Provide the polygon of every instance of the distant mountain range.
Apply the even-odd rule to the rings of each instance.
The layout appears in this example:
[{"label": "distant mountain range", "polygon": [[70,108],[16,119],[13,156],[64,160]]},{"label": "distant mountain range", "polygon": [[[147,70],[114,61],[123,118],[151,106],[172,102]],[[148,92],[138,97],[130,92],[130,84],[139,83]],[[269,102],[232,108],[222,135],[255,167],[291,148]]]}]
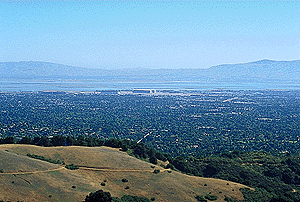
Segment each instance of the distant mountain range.
[{"label": "distant mountain range", "polygon": [[94,79],[105,81],[130,81],[134,82],[139,81],[147,81],[151,82],[155,81],[159,82],[178,81],[191,81],[220,82],[274,82],[278,83],[282,82],[287,83],[299,83],[299,77],[300,73],[299,64],[300,60],[288,61],[261,60],[253,62],[237,64],[227,64],[215,66],[205,69],[120,69],[114,70],[92,69],[71,66],[46,62],[25,61],[19,62],[0,62],[0,78],[23,78],[29,78],[40,79],[44,78],[51,79],[66,79],[71,78]]}]

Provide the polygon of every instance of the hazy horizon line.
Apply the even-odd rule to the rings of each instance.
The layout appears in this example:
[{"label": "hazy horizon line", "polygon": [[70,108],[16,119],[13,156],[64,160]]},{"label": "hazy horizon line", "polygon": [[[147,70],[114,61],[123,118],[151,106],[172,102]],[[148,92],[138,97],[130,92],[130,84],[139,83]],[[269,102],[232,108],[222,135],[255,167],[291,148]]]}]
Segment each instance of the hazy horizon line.
[{"label": "hazy horizon line", "polygon": [[236,65],[253,63],[263,61],[282,62],[288,62],[299,61],[300,63],[300,59],[286,60],[285,60],[265,59],[267,58],[263,59],[257,60],[252,61],[235,63],[223,63],[204,68],[161,68],[162,67],[157,68],[153,67],[154,68],[148,67],[132,67],[134,68],[127,67],[121,68],[123,67],[117,68],[119,67],[104,68],[106,67],[87,67],[74,65],[64,64],[63,63],[46,61],[33,60],[11,61],[0,61],[0,63],[20,63],[25,62],[44,63],[53,64],[66,66],[73,67],[81,68],[85,69],[104,70],[124,70],[131,69],[135,70],[140,69],[151,70],[155,70],[159,69],[164,70],[171,70],[175,69],[179,70],[190,69],[210,69],[208,68],[224,65]]}]

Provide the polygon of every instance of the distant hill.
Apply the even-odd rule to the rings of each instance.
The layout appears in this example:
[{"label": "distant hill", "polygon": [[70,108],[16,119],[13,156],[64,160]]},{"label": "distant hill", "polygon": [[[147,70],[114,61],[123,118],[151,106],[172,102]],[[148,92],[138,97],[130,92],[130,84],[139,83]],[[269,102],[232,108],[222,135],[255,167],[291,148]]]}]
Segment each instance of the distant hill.
[{"label": "distant hill", "polygon": [[237,64],[227,64],[211,67],[207,69],[123,69],[113,70],[91,69],[71,66],[45,62],[24,61],[22,62],[0,62],[0,77],[7,78],[50,78],[54,79],[61,78],[79,78],[96,79],[102,81],[155,81],[159,82],[178,81],[203,81],[208,82],[212,81],[225,82],[272,82],[299,83],[299,77],[300,73],[299,64],[300,60],[288,61],[261,60],[253,62]]},{"label": "distant hill", "polygon": [[228,80],[234,80],[255,81],[265,80],[268,81],[276,81],[295,82],[299,83],[300,61],[299,60],[289,61],[281,61],[263,60],[259,61],[239,64],[221,65],[212,67],[208,70],[211,77],[215,76],[216,77]]},{"label": "distant hill", "polygon": [[[41,77],[51,77],[55,78],[59,77],[82,76],[86,75],[87,76],[93,75],[93,70],[84,68],[65,65],[53,63],[45,62],[27,61],[24,61],[20,62],[4,62],[0,63],[1,70],[0,72],[0,76],[7,77],[21,78],[36,77],[34,78]],[[97,72],[98,74],[101,72]]]}]

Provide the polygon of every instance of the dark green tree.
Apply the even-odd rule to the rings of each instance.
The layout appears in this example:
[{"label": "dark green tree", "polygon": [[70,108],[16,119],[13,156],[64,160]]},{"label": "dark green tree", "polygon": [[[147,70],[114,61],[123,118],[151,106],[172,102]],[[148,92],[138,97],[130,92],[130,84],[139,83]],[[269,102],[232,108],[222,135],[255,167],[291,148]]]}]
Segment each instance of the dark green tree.
[{"label": "dark green tree", "polygon": [[106,141],[105,140],[104,146],[107,146],[115,148],[121,148],[122,146],[122,142],[119,140],[115,138],[112,138],[110,139]]},{"label": "dark green tree", "polygon": [[155,156],[151,156],[149,159],[150,163],[155,164],[159,163],[157,162],[157,158]]},{"label": "dark green tree", "polygon": [[42,136],[38,144],[39,146],[43,146],[47,147],[52,146],[52,145],[48,137],[44,136]]},{"label": "dark green tree", "polygon": [[122,202],[150,202],[150,200],[148,198],[135,196],[125,195],[121,197]]},{"label": "dark green tree", "polygon": [[52,139],[51,140],[52,145],[55,146],[65,146],[66,139],[67,138],[61,135],[54,135]]},{"label": "dark green tree", "polygon": [[76,139],[72,136],[67,136],[66,139],[66,144],[67,146],[71,146],[75,144]]},{"label": "dark green tree", "polygon": [[88,196],[86,196],[85,202],[111,202],[112,200],[111,194],[108,192],[103,192],[103,190],[99,190],[95,192],[91,192]]},{"label": "dark green tree", "polygon": [[75,143],[75,145],[80,146],[87,146],[86,138],[82,135],[78,137]]},{"label": "dark green tree", "polygon": [[32,142],[33,140],[27,136],[25,136],[17,143],[20,144],[32,144]]},{"label": "dark green tree", "polygon": [[15,138],[12,136],[8,136],[10,137],[7,137],[1,140],[0,141],[1,144],[14,144],[15,142]]}]

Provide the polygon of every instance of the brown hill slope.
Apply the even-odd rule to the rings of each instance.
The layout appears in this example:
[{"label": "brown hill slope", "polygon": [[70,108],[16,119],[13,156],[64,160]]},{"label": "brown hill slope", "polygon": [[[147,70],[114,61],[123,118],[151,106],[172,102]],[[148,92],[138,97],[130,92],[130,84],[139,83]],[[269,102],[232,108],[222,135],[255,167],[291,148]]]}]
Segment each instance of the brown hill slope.
[{"label": "brown hill slope", "polygon": [[[88,193],[101,189],[108,191],[114,196],[120,197],[125,194],[132,195],[143,196],[148,198],[155,197],[157,201],[196,201],[195,195],[205,195],[209,193],[218,196],[218,201],[222,201],[227,196],[238,199],[242,199],[242,195],[239,189],[247,186],[222,180],[189,176],[173,171],[170,173],[161,167],[156,165],[152,168],[153,164],[148,163],[137,159],[115,149],[106,147],[48,147],[50,148],[27,145],[0,145],[0,154],[5,157],[7,153],[11,156],[17,157],[25,161],[32,161],[32,167],[25,163],[21,164],[12,164],[10,160],[2,161],[0,164],[5,172],[11,172],[11,174],[4,173],[0,174],[0,179],[2,183],[0,185],[0,200],[11,201],[83,201]],[[67,165],[72,163],[81,167],[77,170],[68,170],[59,166],[45,162],[42,167],[34,166],[40,164],[41,160],[31,159],[22,156],[28,153],[34,154],[57,160],[65,161]],[[161,173],[155,174],[153,173],[154,169],[159,169]],[[128,182],[122,182],[122,178],[126,178]],[[105,186],[100,186],[105,179]],[[45,171],[45,166],[50,166]],[[130,189],[124,189],[127,185]],[[24,172],[15,172],[20,170]]]},{"label": "brown hill slope", "polygon": [[86,147],[74,146],[66,147],[62,146],[58,147],[42,147],[31,145],[2,145],[0,149],[4,148],[7,150],[21,155],[34,154],[57,160],[64,161],[67,165],[72,163],[76,165],[94,167],[100,167],[121,168],[144,169],[149,169],[149,164],[145,162],[141,161],[137,161],[136,158],[130,156],[123,152],[120,152],[119,149],[109,148],[111,147]]},{"label": "brown hill slope", "polygon": [[6,173],[27,172],[51,170],[59,167],[59,165],[50,163],[43,161],[38,161],[23,155],[18,155],[14,153],[2,150],[0,150],[0,160],[1,158],[0,165],[0,169],[5,173]]}]

